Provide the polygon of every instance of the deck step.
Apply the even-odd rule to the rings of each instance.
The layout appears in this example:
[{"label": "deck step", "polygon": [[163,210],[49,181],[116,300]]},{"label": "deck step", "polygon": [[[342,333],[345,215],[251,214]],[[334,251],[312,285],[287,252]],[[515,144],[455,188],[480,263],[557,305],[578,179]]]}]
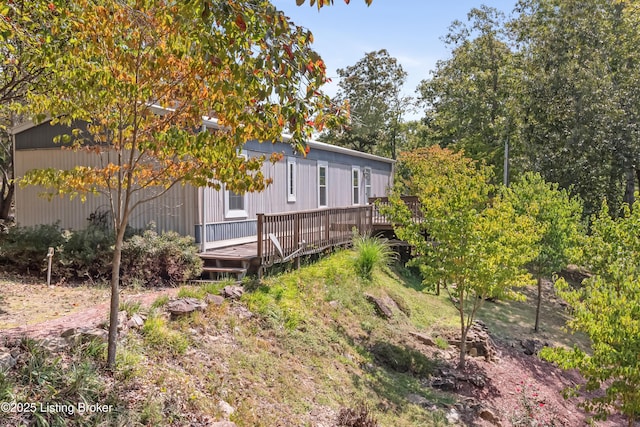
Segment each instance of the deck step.
[{"label": "deck step", "polygon": [[238,274],[247,272],[247,268],[237,267],[222,267],[206,266],[202,268],[203,272],[207,272],[228,273],[234,273]]}]

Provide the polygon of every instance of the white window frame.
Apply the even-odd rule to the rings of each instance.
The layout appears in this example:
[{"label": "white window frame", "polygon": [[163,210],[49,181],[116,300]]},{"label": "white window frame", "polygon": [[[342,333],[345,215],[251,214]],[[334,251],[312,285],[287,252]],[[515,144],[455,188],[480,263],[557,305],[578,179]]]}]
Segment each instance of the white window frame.
[{"label": "white window frame", "polygon": [[[248,214],[246,209],[247,205],[247,192],[243,196],[243,209],[230,209],[229,197],[230,195],[230,190],[227,190],[225,185],[224,196],[224,215],[225,219],[243,219],[248,218]],[[247,154],[244,150],[238,154],[241,158],[247,159]]]},{"label": "white window frame", "polygon": [[297,163],[296,159],[292,157],[288,157],[286,162],[287,172],[286,170],[287,177],[286,182],[287,202],[291,203],[296,202],[297,184]]},{"label": "white window frame", "polygon": [[[360,167],[356,166],[352,166],[351,173],[351,187],[352,205],[361,205],[361,196],[360,191],[362,186],[361,185],[362,179]],[[354,183],[354,177],[357,172],[357,187]],[[356,193],[357,195],[357,201],[356,198]]]},{"label": "white window frame", "polygon": [[[328,162],[324,161],[317,161],[317,183],[318,197],[317,199],[319,208],[328,207],[329,203],[328,200],[329,194],[328,189],[328,185],[329,181],[328,174],[329,171]],[[325,171],[325,182],[324,186],[325,194],[325,204],[322,206],[321,201],[320,193],[321,195],[320,175],[320,171],[323,167]]]},{"label": "white window frame", "polygon": [[365,197],[365,204],[369,204],[369,198],[373,197],[372,196],[372,168],[370,167],[365,167],[363,172],[363,176]]}]

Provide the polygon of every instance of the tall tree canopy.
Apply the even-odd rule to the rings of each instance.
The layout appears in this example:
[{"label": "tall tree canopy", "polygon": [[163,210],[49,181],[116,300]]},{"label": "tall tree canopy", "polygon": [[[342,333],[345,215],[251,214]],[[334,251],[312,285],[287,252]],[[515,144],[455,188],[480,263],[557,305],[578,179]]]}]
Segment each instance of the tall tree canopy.
[{"label": "tall tree canopy", "polygon": [[52,18],[56,12],[46,2],[26,2],[22,0],[4,2],[0,8],[0,73],[0,219],[8,219],[14,195],[13,164],[13,143],[7,129],[17,124],[19,119],[11,106],[16,103],[24,103],[26,94],[30,91],[45,91],[47,80],[46,64],[42,61],[46,53],[57,47],[64,37],[52,37]]},{"label": "tall tree canopy", "polygon": [[522,73],[519,100],[521,120],[520,134],[525,168],[540,172],[547,180],[560,183],[565,188],[571,186],[584,200],[587,213],[595,213],[604,198],[608,200],[612,213],[617,213],[622,199],[632,204],[638,172],[640,149],[638,142],[640,99],[637,43],[640,39],[638,9],[636,2],[598,0],[580,1],[524,0],[518,3],[519,16],[513,23],[513,30],[521,49],[520,53]]},{"label": "tall tree canopy", "polygon": [[494,167],[498,177],[502,179],[505,142],[513,135],[516,117],[512,117],[513,87],[515,74],[513,55],[504,26],[504,15],[495,9],[483,6],[471,10],[467,16],[468,24],[455,20],[444,39],[445,43],[453,51],[450,59],[438,61],[430,79],[423,80],[418,89],[422,103],[427,110],[430,138],[441,146],[464,150],[467,156],[477,160],[483,160]]},{"label": "tall tree canopy", "polygon": [[391,57],[387,50],[383,49],[378,51],[370,52],[355,64],[346,68],[338,70],[340,89],[336,97],[336,103],[347,102],[350,107],[351,119],[348,127],[338,132],[331,131],[323,137],[328,142],[354,149],[360,151],[389,156],[395,159],[402,116],[411,102],[410,98],[403,95],[402,90],[407,74],[395,58]]},{"label": "tall tree canopy", "polygon": [[[219,188],[223,185],[236,192],[261,191],[270,181],[259,171],[264,158],[246,159],[237,155],[247,140],[279,141],[285,127],[292,135],[292,142],[301,152],[314,124],[319,129],[337,116],[330,109],[329,99],[319,91],[325,80],[324,63],[310,47],[312,40],[310,32],[290,22],[266,0],[213,0],[178,3],[168,0],[78,0],[68,2],[50,3],[50,8],[58,10],[52,30],[54,38],[59,28],[67,28],[71,35],[67,43],[52,54],[49,78],[53,83],[48,93],[31,93],[28,111],[53,116],[52,123],[62,123],[76,129],[78,122],[87,124],[85,132],[79,128],[59,140],[74,149],[95,154],[95,161],[65,170],[49,169],[30,171],[22,182],[48,188],[51,194],[85,197],[89,194],[103,194],[109,201],[116,238],[112,274],[112,290],[108,361],[114,367],[117,330],[119,271],[122,243],[129,218],[140,205],[161,196],[179,182]],[[203,115],[218,121],[217,129],[201,132]]]}]

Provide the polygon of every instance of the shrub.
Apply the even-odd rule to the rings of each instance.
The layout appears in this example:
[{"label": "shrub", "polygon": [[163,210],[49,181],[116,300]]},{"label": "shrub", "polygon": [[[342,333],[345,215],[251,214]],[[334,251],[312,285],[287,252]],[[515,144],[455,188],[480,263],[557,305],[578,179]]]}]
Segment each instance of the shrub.
[{"label": "shrub", "polygon": [[168,232],[160,235],[152,230],[147,230],[141,235],[134,236],[124,243],[122,257],[122,278],[125,283],[139,280],[148,285],[155,286],[167,283],[176,284],[200,276],[202,269],[202,261],[199,256],[192,237],[184,237],[174,232]]},{"label": "shrub", "polygon": [[53,247],[57,250],[65,243],[65,239],[59,225],[41,225],[33,227],[21,227],[19,226],[11,227],[6,234],[2,234],[0,238],[0,262],[20,273],[31,273],[35,272],[46,271],[46,264],[45,260],[48,252],[48,247]]},{"label": "shrub", "polygon": [[373,269],[388,266],[393,258],[393,253],[386,239],[381,239],[373,237],[363,236],[356,235],[353,240],[353,245],[356,255],[354,262],[356,271],[359,276],[366,280],[371,280]]},{"label": "shrub", "polygon": [[108,279],[111,275],[111,264],[113,253],[113,248],[114,240],[113,233],[105,227],[99,224],[91,224],[86,229],[77,231],[70,232],[66,241],[60,251],[57,273],[68,279],[78,278],[79,279],[85,279],[88,277],[94,279]]}]

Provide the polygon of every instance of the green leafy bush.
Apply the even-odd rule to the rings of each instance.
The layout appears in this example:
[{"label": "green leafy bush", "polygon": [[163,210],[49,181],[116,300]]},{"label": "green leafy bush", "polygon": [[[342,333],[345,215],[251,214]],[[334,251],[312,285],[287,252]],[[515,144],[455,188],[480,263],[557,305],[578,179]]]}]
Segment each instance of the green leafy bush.
[{"label": "green leafy bush", "polygon": [[141,235],[134,236],[124,243],[122,254],[122,278],[125,283],[137,280],[151,286],[166,284],[176,284],[200,276],[202,269],[202,261],[198,253],[192,237],[184,237],[174,232],[159,234],[152,230],[147,230]]},{"label": "green leafy bush", "polygon": [[356,253],[354,263],[357,274],[362,278],[366,280],[371,280],[373,270],[377,267],[380,268],[389,265],[392,259],[394,254],[386,240],[373,237],[363,236],[356,235],[353,240],[353,247]]},{"label": "green leafy bush", "polygon": [[46,258],[49,246],[57,249],[64,245],[65,239],[59,225],[54,225],[41,225],[33,227],[11,227],[6,234],[2,234],[0,238],[0,262],[9,268],[21,273],[32,273],[46,270]]},{"label": "green leafy bush", "polygon": [[113,233],[104,226],[91,224],[87,229],[67,233],[67,238],[59,253],[58,266],[56,273],[68,279],[85,279],[89,277],[93,279],[106,279],[110,277],[111,273],[111,264],[114,240]]},{"label": "green leafy bush", "polygon": [[[30,274],[46,271],[47,266],[46,257],[49,247],[55,247],[55,252],[52,272],[55,280],[101,279],[108,280],[111,276],[111,267],[114,239],[113,234],[104,224],[92,223],[87,229],[76,231],[64,231],[57,225],[41,225],[33,227],[12,227],[7,234],[0,236],[0,264],[15,272]],[[150,229],[139,235],[134,235],[125,240],[122,257],[121,276],[123,286],[138,282],[151,286],[180,283],[200,275],[203,266],[192,237],[184,237],[174,232],[159,234]]]}]

